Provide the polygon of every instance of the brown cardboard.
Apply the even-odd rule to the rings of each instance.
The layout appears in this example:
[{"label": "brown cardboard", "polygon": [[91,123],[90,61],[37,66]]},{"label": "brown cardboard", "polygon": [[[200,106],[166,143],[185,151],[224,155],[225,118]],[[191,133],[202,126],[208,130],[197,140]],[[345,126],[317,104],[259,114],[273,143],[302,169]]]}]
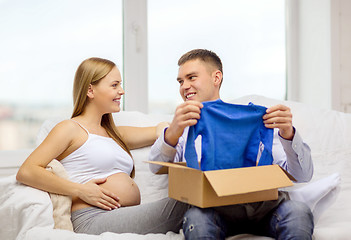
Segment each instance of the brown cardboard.
[{"label": "brown cardboard", "polygon": [[168,168],[169,180],[169,197],[184,202],[203,208],[261,201],[274,200],[278,198],[278,188],[292,186],[293,184],[284,170],[280,166],[275,165],[240,168],[220,170],[203,171],[187,167],[182,163],[155,162],[148,161],[148,163],[156,164]]}]

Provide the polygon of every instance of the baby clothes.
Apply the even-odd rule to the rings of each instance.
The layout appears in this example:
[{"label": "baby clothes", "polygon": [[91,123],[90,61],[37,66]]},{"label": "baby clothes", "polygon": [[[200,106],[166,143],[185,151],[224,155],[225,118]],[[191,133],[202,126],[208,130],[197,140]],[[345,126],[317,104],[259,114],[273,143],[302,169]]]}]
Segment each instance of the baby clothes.
[{"label": "baby clothes", "polygon": [[[189,127],[189,129],[184,156],[189,167],[200,169],[195,148],[195,140],[199,134],[202,136],[201,170],[205,171],[210,170],[236,168],[260,165],[271,165],[273,161],[272,153],[273,135],[273,129],[269,129],[264,126],[262,117],[266,112],[266,107],[255,105],[251,103],[248,105],[238,105],[226,103],[219,99],[214,101],[204,102],[204,106],[201,110],[201,117],[196,125]],[[261,156],[257,157],[260,151]]]}]

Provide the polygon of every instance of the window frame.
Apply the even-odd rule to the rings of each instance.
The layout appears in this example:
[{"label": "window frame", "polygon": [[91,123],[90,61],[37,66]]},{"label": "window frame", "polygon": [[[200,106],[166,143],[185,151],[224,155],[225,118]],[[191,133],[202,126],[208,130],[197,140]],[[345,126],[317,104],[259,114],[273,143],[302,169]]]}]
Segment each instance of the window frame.
[{"label": "window frame", "polygon": [[123,55],[124,67],[123,71],[124,87],[126,93],[124,96],[124,104],[123,109],[127,111],[139,111],[144,113],[148,113],[148,67],[147,60],[148,56],[147,31],[147,0],[123,0]]}]

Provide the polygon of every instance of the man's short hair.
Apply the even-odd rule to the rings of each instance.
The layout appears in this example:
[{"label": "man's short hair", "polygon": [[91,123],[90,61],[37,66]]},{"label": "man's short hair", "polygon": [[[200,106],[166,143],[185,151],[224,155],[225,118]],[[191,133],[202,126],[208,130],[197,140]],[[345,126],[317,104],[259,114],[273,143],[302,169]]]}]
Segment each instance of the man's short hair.
[{"label": "man's short hair", "polygon": [[206,63],[210,64],[211,65],[222,72],[223,75],[223,69],[221,60],[216,53],[213,52],[209,50],[203,49],[195,49],[188,52],[181,56],[181,57],[178,61],[178,66],[180,66],[187,62],[191,60],[195,60],[199,59]]}]

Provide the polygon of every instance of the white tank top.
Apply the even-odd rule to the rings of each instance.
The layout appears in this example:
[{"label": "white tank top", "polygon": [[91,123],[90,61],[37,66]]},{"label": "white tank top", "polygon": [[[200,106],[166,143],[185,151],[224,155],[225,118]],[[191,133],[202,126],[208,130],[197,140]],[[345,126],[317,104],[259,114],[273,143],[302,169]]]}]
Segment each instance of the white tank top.
[{"label": "white tank top", "polygon": [[60,161],[67,172],[71,181],[79,183],[85,183],[93,179],[102,178],[107,177],[116,173],[123,172],[129,175],[133,168],[133,160],[129,154],[111,138],[89,133],[89,131],[79,123],[73,120],[88,133],[88,138],[85,143],[69,155]]}]

